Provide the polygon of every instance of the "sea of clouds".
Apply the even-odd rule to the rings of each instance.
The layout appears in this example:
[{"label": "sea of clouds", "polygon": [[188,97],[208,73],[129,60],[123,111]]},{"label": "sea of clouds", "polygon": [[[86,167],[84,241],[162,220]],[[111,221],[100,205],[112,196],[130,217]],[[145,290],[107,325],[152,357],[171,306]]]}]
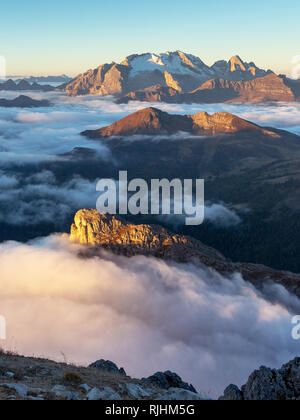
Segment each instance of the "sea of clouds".
[{"label": "sea of clouds", "polygon": [[[98,179],[92,180],[84,179],[76,173],[73,178],[62,182],[57,180],[51,170],[51,165],[49,170],[24,176],[15,170],[16,166],[20,168],[35,164],[57,162],[68,158],[62,155],[78,147],[91,149],[97,152],[100,158],[114,164],[113,158],[106,146],[99,141],[89,140],[79,134],[84,130],[93,129],[108,125],[129,114],[150,105],[155,105],[168,112],[183,113],[192,113],[200,111],[204,107],[159,104],[131,103],[127,105],[118,105],[113,102],[113,98],[102,98],[95,96],[72,98],[58,92],[41,93],[37,92],[25,93],[36,100],[47,99],[51,102],[52,106],[45,108],[20,109],[0,108],[0,221],[5,221],[14,225],[41,223],[55,220],[57,224],[61,224],[68,215],[83,207],[95,207],[97,198],[96,187]],[[229,210],[224,203],[206,205],[206,219],[218,225],[223,224],[229,226],[237,223],[238,217],[233,210]],[[1,92],[0,96],[10,99],[16,97],[20,93],[12,92]],[[178,223],[178,219],[173,218],[174,224]]]},{"label": "sea of clouds", "polygon": [[[267,286],[263,295],[242,280],[239,274],[229,280],[213,272],[190,265],[178,265],[143,257],[129,259],[104,253],[101,258],[83,259],[78,256],[78,247],[59,236],[52,236],[25,244],[11,242],[0,245],[0,314],[6,317],[8,326],[6,347],[29,355],[33,354],[63,360],[62,352],[70,362],[86,364],[100,358],[110,359],[125,367],[130,375],[140,377],[152,374],[158,370],[173,370],[192,383],[202,392],[217,397],[229,383],[243,384],[252,370],[263,364],[277,367],[299,354],[299,343],[291,339],[291,307],[297,308],[300,302],[279,286]],[[82,131],[105,126],[139,109],[152,105],[168,112],[190,114],[205,110],[209,112],[228,111],[263,125],[286,129],[300,134],[300,104],[281,104],[277,106],[237,105],[178,105],[131,103],[127,105],[115,105],[111,98],[88,97],[70,98],[60,92],[42,93],[27,93],[35,99],[49,99],[54,105],[48,108],[19,110],[0,108],[0,221],[18,225],[64,219],[74,208],[95,207],[97,180],[91,181],[75,175],[70,179],[58,181],[51,169],[22,175],[14,168],[62,159],[56,156],[70,151],[76,147],[86,147],[96,150],[103,159],[111,159],[109,152],[101,143],[88,140],[78,134]],[[240,223],[238,216],[223,203],[208,203],[207,218],[221,224]],[[1,92],[0,97],[13,98],[17,96],[16,92]],[[271,303],[267,296],[278,295],[279,303]]]},{"label": "sea of clouds", "polygon": [[[299,354],[299,342],[292,339],[292,316],[291,305],[300,308],[300,301],[279,286],[266,286],[263,294],[244,281],[238,273],[230,280],[210,270],[204,269],[191,265],[178,265],[140,256],[129,259],[104,252],[100,258],[83,259],[79,257],[80,246],[70,243],[67,237],[52,236],[28,244],[8,243],[0,245],[1,286],[0,291],[0,308],[7,321],[7,340],[4,344],[6,348],[16,350],[27,355],[41,356],[86,365],[100,358],[112,360],[125,367],[129,375],[136,377],[148,376],[159,370],[164,371],[169,369],[178,373],[186,380],[194,384],[200,392],[214,397],[219,396],[229,383],[244,384],[252,370],[262,365],[277,367]],[[270,303],[268,295],[277,295],[278,303]]]}]

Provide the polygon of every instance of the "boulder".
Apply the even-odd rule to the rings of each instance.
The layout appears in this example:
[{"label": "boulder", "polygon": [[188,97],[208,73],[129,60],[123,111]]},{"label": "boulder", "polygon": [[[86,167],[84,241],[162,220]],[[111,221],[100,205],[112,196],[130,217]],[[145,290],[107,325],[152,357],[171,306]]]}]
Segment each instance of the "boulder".
[{"label": "boulder", "polygon": [[126,373],[124,369],[122,368],[119,369],[117,365],[114,363],[110,361],[106,361],[102,359],[101,359],[89,365],[89,368],[96,368],[104,372],[119,374],[125,376],[126,376]]},{"label": "boulder", "polygon": [[161,389],[178,388],[184,389],[190,391],[194,393],[198,393],[197,392],[193,386],[194,385],[190,385],[187,383],[183,382],[180,376],[170,371],[165,371],[167,372],[158,372],[148,378],[144,378],[142,379],[143,381],[154,385]]}]

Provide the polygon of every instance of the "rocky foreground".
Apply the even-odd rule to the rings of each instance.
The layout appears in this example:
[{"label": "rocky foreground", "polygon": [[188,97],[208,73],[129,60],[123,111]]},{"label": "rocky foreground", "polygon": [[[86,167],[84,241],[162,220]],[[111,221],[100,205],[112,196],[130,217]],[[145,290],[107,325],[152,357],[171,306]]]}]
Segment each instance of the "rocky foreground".
[{"label": "rocky foreground", "polygon": [[123,367],[119,369],[112,361],[99,360],[88,367],[80,367],[43,359],[21,357],[10,353],[0,352],[0,400],[35,400],[39,401],[48,400],[165,400],[204,400],[209,398],[199,395],[192,385],[183,382],[179,376],[172,372],[159,372],[150,377],[139,380],[128,377]]},{"label": "rocky foreground", "polygon": [[[88,367],[80,367],[63,363],[59,363],[45,359],[27,358],[10,353],[0,352],[0,400],[32,400],[36,401],[53,400],[105,400],[109,401],[134,400],[202,401],[211,399],[205,396],[198,394],[194,387],[186,383],[175,373],[169,371],[165,372],[158,372],[152,376],[139,380],[128,377],[123,367],[119,369],[112,361],[99,360]],[[247,383],[240,389],[235,385],[230,385],[219,400],[300,400],[300,358],[296,358],[278,370],[262,367],[251,374]]]}]

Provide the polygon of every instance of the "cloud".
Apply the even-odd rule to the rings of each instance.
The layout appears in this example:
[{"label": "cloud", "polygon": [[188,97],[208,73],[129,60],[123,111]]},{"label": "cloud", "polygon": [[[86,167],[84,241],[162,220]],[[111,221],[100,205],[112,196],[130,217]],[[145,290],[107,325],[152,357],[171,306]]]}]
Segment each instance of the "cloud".
[{"label": "cloud", "polygon": [[[225,111],[233,113],[257,123],[264,125],[287,129],[300,134],[300,103],[283,103],[265,106],[252,104],[216,104],[186,105],[155,103],[132,102],[128,104],[115,104],[112,97],[100,97],[95,95],[78,97],[69,97],[61,92],[25,92],[31,97],[38,100],[45,99],[49,100],[53,106],[46,108],[27,109],[21,110],[14,108],[10,109],[0,108],[0,163],[37,161],[54,159],[56,154],[68,152],[76,147],[86,147],[94,149],[102,153],[107,153],[107,149],[98,141],[89,140],[79,135],[82,131],[106,126],[131,113],[146,107],[153,106],[168,112],[182,114],[193,114],[204,110],[210,112]],[[16,92],[1,92],[1,97],[13,98],[21,94]],[[173,139],[181,138],[180,134]]]},{"label": "cloud", "polygon": [[223,227],[227,227],[234,226],[240,224],[242,220],[241,219],[236,213],[234,210],[230,209],[223,204],[212,204],[205,207],[205,221],[209,221],[217,226]]},{"label": "cloud", "polygon": [[63,225],[66,221],[75,211],[86,207],[91,208],[95,207],[98,194],[96,191],[97,180],[93,181],[87,180],[75,175],[70,179],[63,182],[58,182],[54,174],[50,171],[45,170],[27,177],[13,175],[8,176],[0,172],[0,221],[14,226],[23,225],[37,225],[40,223],[53,223],[57,228]]},{"label": "cloud", "polygon": [[[215,273],[192,265],[177,265],[146,257],[136,257],[129,259],[104,252],[100,258],[85,259],[78,256],[81,246],[70,244],[66,238],[51,236],[28,244],[8,243],[0,245],[1,286],[0,291],[0,302],[1,314],[5,315],[8,327],[6,348],[12,347],[27,355],[34,354],[61,360],[61,352],[65,353],[69,361],[82,364],[87,364],[100,358],[110,359],[125,367],[130,375],[137,377],[147,376],[158,370],[170,369],[179,373],[184,379],[193,383],[202,392],[218,396],[229,383],[243,384],[252,370],[263,364],[276,367],[299,354],[299,343],[291,339],[291,319],[293,314],[287,309],[287,303],[296,299],[285,292],[282,304],[272,304],[237,274],[230,280]],[[266,286],[265,295],[269,292],[273,295],[278,286]]]},{"label": "cloud", "polygon": [[[106,147],[99,141],[89,140],[78,134],[87,129],[94,129],[110,124],[131,113],[148,106],[155,106],[170,113],[191,114],[205,110],[211,113],[219,111],[228,111],[260,124],[289,129],[300,134],[300,103],[283,103],[265,106],[253,104],[217,104],[187,105],[133,102],[126,104],[115,104],[112,97],[101,97],[94,95],[71,98],[61,92],[25,92],[35,99],[47,99],[54,105],[48,108],[26,109],[25,110],[0,108],[0,182],[3,187],[0,192],[1,219],[14,220],[15,224],[36,220],[61,220],[78,209],[80,205],[84,207],[95,207],[96,198],[95,191],[96,180],[89,181],[74,174],[73,181],[57,180],[53,183],[46,179],[31,186],[30,175],[23,179],[15,172],[16,165],[25,168],[34,163],[55,162],[63,159],[56,155],[62,155],[78,147],[93,149],[99,154],[99,158],[114,164],[113,158]],[[240,222],[239,216],[225,204],[215,204],[206,205],[206,219],[217,225],[232,226]],[[1,92],[1,97],[13,98],[20,94],[16,92]],[[180,217],[172,217],[167,220],[174,225],[181,223]],[[181,139],[182,135],[170,136],[174,140]],[[38,169],[31,167],[31,174]]]}]

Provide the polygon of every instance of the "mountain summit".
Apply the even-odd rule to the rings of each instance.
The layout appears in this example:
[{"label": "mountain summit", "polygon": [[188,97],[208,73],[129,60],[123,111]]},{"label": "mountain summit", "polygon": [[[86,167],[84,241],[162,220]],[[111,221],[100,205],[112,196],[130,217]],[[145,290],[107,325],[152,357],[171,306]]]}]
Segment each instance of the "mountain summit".
[{"label": "mountain summit", "polygon": [[82,132],[82,134],[90,138],[101,138],[117,136],[121,137],[135,135],[170,135],[182,132],[194,135],[210,135],[231,133],[231,134],[243,131],[252,132],[273,137],[279,137],[279,134],[274,130],[269,130],[242,119],[232,114],[224,112],[220,112],[210,115],[204,111],[194,115],[177,115],[169,114],[158,109],[150,107],[136,112],[106,127],[95,130]]},{"label": "mountain summit", "polygon": [[187,92],[196,89],[205,82],[211,79],[222,78],[226,80],[238,80],[243,81],[250,80],[267,75],[271,71],[266,71],[258,68],[254,63],[244,63],[239,56],[235,56],[228,61],[219,61],[210,67],[203,62],[199,57],[179,51],[157,54],[151,53],[131,55],[125,58],[120,64],[114,63],[108,64],[104,64],[95,69],[91,69],[77,77],[66,86],[67,93],[72,96],[90,94],[97,94],[102,96],[127,94],[128,92],[148,88],[155,85],[174,88],[174,86],[181,91]]}]

